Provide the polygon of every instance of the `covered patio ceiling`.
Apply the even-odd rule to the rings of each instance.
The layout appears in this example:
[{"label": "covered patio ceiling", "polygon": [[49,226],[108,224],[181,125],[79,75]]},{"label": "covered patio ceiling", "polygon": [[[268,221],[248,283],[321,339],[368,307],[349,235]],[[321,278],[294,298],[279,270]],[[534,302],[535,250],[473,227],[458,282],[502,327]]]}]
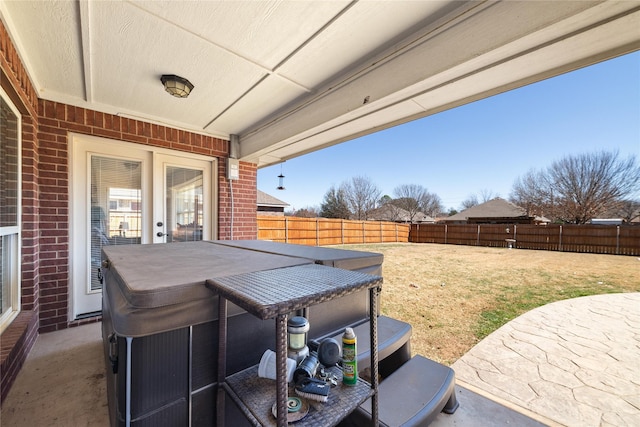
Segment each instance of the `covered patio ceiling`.
[{"label": "covered patio ceiling", "polygon": [[[226,138],[239,135],[239,158],[264,167],[347,140],[640,49],[640,3],[636,1],[300,1],[90,1],[82,0],[14,1],[0,0],[0,15],[13,40],[40,98]],[[178,74],[196,85],[188,99],[169,97],[160,83],[161,74]]]}]

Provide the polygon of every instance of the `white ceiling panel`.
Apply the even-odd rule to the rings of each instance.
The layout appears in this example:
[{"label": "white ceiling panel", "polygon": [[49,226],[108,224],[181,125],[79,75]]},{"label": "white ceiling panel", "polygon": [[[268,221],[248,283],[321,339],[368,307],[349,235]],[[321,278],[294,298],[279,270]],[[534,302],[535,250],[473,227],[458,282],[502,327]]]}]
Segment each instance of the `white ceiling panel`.
[{"label": "white ceiling panel", "polygon": [[308,92],[299,87],[291,84],[274,75],[270,75],[263,80],[254,88],[226,111],[212,120],[206,129],[220,129],[225,130],[229,133],[241,133],[247,123],[255,123],[260,121],[277,109],[284,105],[287,105],[297,99],[305,95]]},{"label": "white ceiling panel", "polygon": [[[18,34],[13,34],[15,41],[36,88],[41,93],[63,94],[80,99],[84,98],[84,84],[82,63],[79,59],[82,52],[80,36],[76,20],[78,15],[77,4],[73,2],[23,2],[11,1],[2,4],[11,18],[8,27],[13,27]],[[55,32],[50,31],[54,22],[57,28]]]},{"label": "white ceiling panel", "polygon": [[187,5],[181,2],[171,1],[147,1],[135,2],[136,5],[179,27],[190,31],[228,51],[270,70],[274,68],[336,16],[349,2],[345,1],[315,2],[286,0],[288,1],[216,1],[194,2]]},{"label": "white ceiling panel", "polygon": [[[202,129],[212,117],[221,113],[265,74],[261,69],[201,39],[147,13],[127,3],[98,2],[91,10],[91,25],[92,81],[99,82],[94,91],[96,102],[108,105],[126,105],[128,111],[143,111],[153,117],[171,117],[172,121],[198,123]],[[189,79],[195,86],[189,99],[168,98],[160,81],[161,74],[177,74]],[[225,89],[211,96],[220,86]],[[109,54],[116,49],[120,55]]]},{"label": "white ceiling panel", "polygon": [[357,3],[336,20],[335,24],[311,41],[292,58],[279,68],[278,72],[308,87],[317,87],[323,84],[328,77],[344,74],[358,65],[368,65],[367,61],[380,52],[389,48],[394,44],[420,28],[440,19],[460,5],[446,1],[369,1]]},{"label": "white ceiling panel", "polygon": [[[0,0],[0,17],[15,44],[40,98],[151,121],[225,138],[239,134],[241,159],[263,166],[365,134],[640,49],[640,3],[636,1],[453,1],[299,1],[277,0],[249,1],[188,1]],[[165,93],[160,81],[161,74],[178,74],[196,85],[188,99],[177,99]]]}]

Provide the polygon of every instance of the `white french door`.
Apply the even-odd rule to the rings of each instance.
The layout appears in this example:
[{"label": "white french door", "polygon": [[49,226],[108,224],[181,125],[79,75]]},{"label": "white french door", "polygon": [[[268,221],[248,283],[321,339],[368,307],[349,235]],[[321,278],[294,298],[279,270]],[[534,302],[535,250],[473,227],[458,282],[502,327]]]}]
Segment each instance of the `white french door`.
[{"label": "white french door", "polygon": [[216,164],[214,158],[156,149],[128,143],[78,135],[72,135],[72,169],[71,256],[72,300],[71,319],[96,314],[101,310],[101,285],[98,275],[102,247],[106,245],[123,245],[201,240],[215,238],[215,211],[214,206],[216,185],[214,181]]}]

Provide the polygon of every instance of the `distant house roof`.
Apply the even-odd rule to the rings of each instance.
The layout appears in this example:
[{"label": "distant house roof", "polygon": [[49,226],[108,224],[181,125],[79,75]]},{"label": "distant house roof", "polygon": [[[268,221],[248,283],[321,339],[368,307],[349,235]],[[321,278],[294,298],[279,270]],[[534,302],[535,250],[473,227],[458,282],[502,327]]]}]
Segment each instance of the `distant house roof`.
[{"label": "distant house roof", "polygon": [[526,210],[508,201],[498,197],[484,203],[469,208],[449,217],[443,219],[443,222],[472,222],[480,220],[490,221],[511,220],[527,220],[534,222],[536,217],[527,214]]},{"label": "distant house roof", "polygon": [[545,225],[551,223],[552,221],[548,218],[544,216],[535,216],[535,219],[534,219],[537,224],[543,224]]},{"label": "distant house roof", "polygon": [[270,195],[259,190],[257,190],[257,205],[260,206],[279,207],[283,207],[289,206],[289,204]]},{"label": "distant house roof", "polygon": [[[411,220],[409,212],[390,203],[386,203],[386,204],[370,212],[367,218],[369,220],[401,222],[406,222],[407,224]],[[413,223],[435,223],[435,220],[429,216],[421,212],[417,212],[413,218]]]}]

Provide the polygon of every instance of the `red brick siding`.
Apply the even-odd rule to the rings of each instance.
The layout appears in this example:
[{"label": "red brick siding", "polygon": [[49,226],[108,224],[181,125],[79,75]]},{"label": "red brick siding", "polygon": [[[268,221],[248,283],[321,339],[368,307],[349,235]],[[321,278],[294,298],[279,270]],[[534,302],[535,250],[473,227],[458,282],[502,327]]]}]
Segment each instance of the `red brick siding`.
[{"label": "red brick siding", "polygon": [[23,116],[22,127],[22,259],[21,269],[22,273],[22,293],[21,298],[22,310],[32,310],[39,314],[39,267],[40,263],[39,250],[40,235],[39,222],[39,189],[38,185],[39,167],[38,142],[36,134],[37,121],[30,117]]},{"label": "red brick siding", "polygon": [[231,201],[229,180],[226,179],[226,162],[220,166],[219,171],[219,239],[245,240],[257,238],[257,222],[256,217],[257,195],[257,165],[250,163],[240,162],[240,179],[233,181],[232,185],[233,189],[233,233],[232,237],[230,232],[231,222]]},{"label": "red brick siding", "polygon": [[0,20],[0,66],[4,73],[3,77],[7,79],[9,84],[17,94],[17,99],[11,99],[15,103],[20,103],[24,104],[24,108],[28,109],[30,117],[36,115],[38,99],[34,88],[23,65],[20,60],[17,52],[2,22]]},{"label": "red brick siding", "polygon": [[0,336],[1,355],[0,372],[1,376],[0,387],[0,403],[4,400],[16,376],[37,338],[39,321],[38,313],[39,305],[39,238],[38,219],[39,211],[38,183],[37,96],[33,87],[2,22],[0,22],[0,84],[22,114],[22,203],[21,304],[21,312]]}]

